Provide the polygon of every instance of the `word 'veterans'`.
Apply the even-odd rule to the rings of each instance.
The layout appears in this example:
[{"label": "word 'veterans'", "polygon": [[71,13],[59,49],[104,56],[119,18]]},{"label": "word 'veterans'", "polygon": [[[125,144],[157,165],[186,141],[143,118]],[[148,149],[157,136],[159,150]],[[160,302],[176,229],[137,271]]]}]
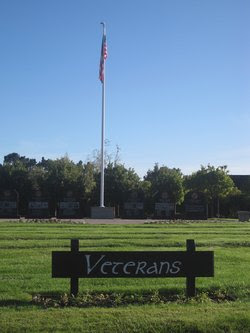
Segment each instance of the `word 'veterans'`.
[{"label": "word 'veterans'", "polygon": [[106,261],[106,255],[102,255],[97,259],[92,259],[90,254],[87,254],[84,256],[87,270],[87,275],[91,275],[91,273],[99,271],[102,275],[111,275],[109,274],[116,275],[120,274],[129,275],[142,275],[140,274],[147,275],[174,275],[179,273],[181,269],[182,263],[181,261],[162,261],[158,262],[136,261]]}]

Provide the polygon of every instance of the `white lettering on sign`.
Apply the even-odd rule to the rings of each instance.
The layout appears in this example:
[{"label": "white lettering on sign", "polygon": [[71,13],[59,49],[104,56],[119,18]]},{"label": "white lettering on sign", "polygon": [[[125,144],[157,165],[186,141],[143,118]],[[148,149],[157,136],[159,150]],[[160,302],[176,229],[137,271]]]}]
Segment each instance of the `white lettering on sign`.
[{"label": "white lettering on sign", "polygon": [[155,210],[168,210],[166,211],[174,210],[175,208],[175,204],[173,203],[169,203],[163,202],[165,203],[155,203]]},{"label": "white lettering on sign", "polygon": [[107,275],[108,273],[109,272],[105,272],[104,269],[105,266],[112,266],[113,265],[112,262],[104,262],[101,266],[101,273]]},{"label": "white lettering on sign", "polygon": [[120,265],[124,265],[124,263],[122,262],[113,262],[113,266],[114,265],[112,269],[112,274],[113,274],[117,275],[118,273],[116,270],[116,268]]},{"label": "white lettering on sign", "polygon": [[13,209],[17,208],[17,204],[16,202],[6,201],[0,201],[0,209]]},{"label": "white lettering on sign", "polygon": [[124,265],[123,270],[124,273],[128,275],[129,275],[131,274],[132,273],[127,270],[129,266],[130,267],[135,267],[136,263],[135,265],[135,262],[129,261],[131,262],[128,262]]},{"label": "white lettering on sign", "polygon": [[175,261],[176,262],[173,262],[171,270],[170,268],[170,273],[172,274],[176,274],[180,271],[180,267],[177,267],[182,265],[183,264],[179,261]]},{"label": "white lettering on sign", "polygon": [[71,201],[72,202],[59,202],[59,208],[62,209],[79,209],[80,205],[79,206],[79,202],[75,202]]},{"label": "white lettering on sign", "polygon": [[165,270],[166,268],[165,274],[168,274],[170,266],[169,262],[161,262],[160,265],[159,274],[161,274],[164,266],[165,264]]},{"label": "white lettering on sign", "polygon": [[153,274],[158,274],[158,267],[156,262],[154,262],[152,266],[150,266],[147,270],[147,274],[150,274],[148,275]]},{"label": "white lettering on sign", "polygon": [[48,209],[48,202],[35,201],[31,201],[30,203],[29,201],[29,209]]},{"label": "white lettering on sign", "polygon": [[85,256],[87,267],[87,275],[90,275],[94,270],[99,272],[104,275],[117,275],[120,273],[127,275],[132,275],[130,274],[137,275],[169,275],[167,274],[175,275],[179,273],[181,269],[182,263],[181,261],[172,261],[174,262],[168,261],[153,262],[141,261],[129,261],[125,262],[113,261],[105,261],[106,255],[102,255],[97,259],[94,260],[91,258],[92,254],[86,254]]},{"label": "white lettering on sign", "polygon": [[143,261],[142,262],[138,262],[137,264],[137,268],[135,273],[136,275],[140,272],[143,274],[145,274],[144,270],[143,270],[147,264],[147,262]]},{"label": "white lettering on sign", "polygon": [[87,274],[89,275],[94,268],[100,263],[105,256],[106,255],[102,255],[100,259],[94,264],[95,265],[91,267],[90,262],[90,256],[92,255],[85,255],[87,263]]}]

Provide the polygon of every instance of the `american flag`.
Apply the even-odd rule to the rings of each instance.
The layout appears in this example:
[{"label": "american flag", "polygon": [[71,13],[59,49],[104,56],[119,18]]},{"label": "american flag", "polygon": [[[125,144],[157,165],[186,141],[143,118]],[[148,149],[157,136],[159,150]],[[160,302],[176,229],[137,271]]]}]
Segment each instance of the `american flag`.
[{"label": "american flag", "polygon": [[103,36],[101,50],[100,66],[99,71],[99,78],[102,83],[104,82],[104,63],[107,57],[107,48],[106,35],[104,34]]}]

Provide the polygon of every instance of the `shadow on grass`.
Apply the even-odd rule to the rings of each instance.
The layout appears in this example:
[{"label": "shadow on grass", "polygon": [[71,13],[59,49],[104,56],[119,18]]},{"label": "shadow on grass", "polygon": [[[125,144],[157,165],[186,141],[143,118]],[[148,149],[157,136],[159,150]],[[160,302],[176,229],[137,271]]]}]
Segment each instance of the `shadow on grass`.
[{"label": "shadow on grass", "polygon": [[[39,306],[39,304],[34,304],[33,299],[38,293],[36,292],[34,292],[31,294],[32,298],[31,300],[10,299],[8,299],[0,300],[0,308],[3,307],[30,307],[35,306],[33,305]],[[47,298],[60,299],[61,295],[61,293],[55,292],[47,293],[49,292],[43,292],[39,294],[42,295],[43,295],[44,298]],[[40,307],[42,306],[41,304]]]},{"label": "shadow on grass", "polygon": [[0,307],[28,307],[32,305],[32,303],[31,302],[27,300],[28,301],[24,301],[13,299],[9,300],[0,300]]}]

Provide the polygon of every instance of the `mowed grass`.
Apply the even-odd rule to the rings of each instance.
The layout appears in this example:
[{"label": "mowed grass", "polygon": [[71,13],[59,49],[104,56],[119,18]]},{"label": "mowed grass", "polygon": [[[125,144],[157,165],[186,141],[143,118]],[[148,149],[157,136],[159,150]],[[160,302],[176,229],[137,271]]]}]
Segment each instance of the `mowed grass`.
[{"label": "mowed grass", "polygon": [[[194,223],[127,225],[92,225],[36,223],[0,222],[0,332],[192,332],[250,332],[250,224],[224,220]],[[80,250],[131,251],[152,251],[185,250],[186,239],[194,239],[198,250],[213,250],[215,254],[215,278],[197,278],[198,295],[203,295],[213,290],[224,292],[234,296],[232,301],[215,302],[205,297],[199,298],[185,302],[171,301],[159,304],[143,304],[79,308],[75,307],[55,308],[46,308],[32,303],[32,295],[62,295],[69,292],[69,279],[51,279],[51,252],[58,250],[70,250],[70,238],[78,238],[80,242]],[[185,279],[156,278],[140,279],[80,279],[80,294],[89,293],[103,293],[140,294],[160,292],[179,295],[183,295],[185,291]]]}]

